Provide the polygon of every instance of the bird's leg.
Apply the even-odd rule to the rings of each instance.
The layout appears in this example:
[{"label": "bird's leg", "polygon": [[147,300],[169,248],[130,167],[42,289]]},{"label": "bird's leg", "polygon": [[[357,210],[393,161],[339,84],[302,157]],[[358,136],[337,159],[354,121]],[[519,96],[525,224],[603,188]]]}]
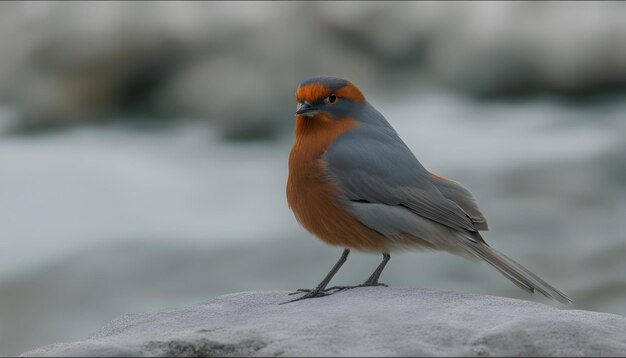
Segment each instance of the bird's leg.
[{"label": "bird's leg", "polygon": [[305,289],[301,289],[289,294],[291,295],[299,293],[304,293],[306,294],[296,299],[281,303],[282,304],[301,300],[309,298],[328,296],[326,287],[333,277],[345,262],[350,252],[349,248],[345,248],[340,258],[330,271],[322,281],[316,288],[312,290]]},{"label": "bird's leg", "polygon": [[328,289],[329,290],[333,290],[340,291],[359,287],[382,286],[388,287],[386,286],[388,285],[378,282],[379,278],[387,263],[390,259],[390,253],[383,253],[383,260],[369,278],[363,283],[359,285],[355,286],[335,286]]},{"label": "bird's leg", "polygon": [[390,259],[390,254],[388,253],[383,253],[383,260],[369,278],[365,281],[363,285],[368,286],[377,286],[379,285],[388,286],[386,285],[378,282],[379,279],[386,265]]}]

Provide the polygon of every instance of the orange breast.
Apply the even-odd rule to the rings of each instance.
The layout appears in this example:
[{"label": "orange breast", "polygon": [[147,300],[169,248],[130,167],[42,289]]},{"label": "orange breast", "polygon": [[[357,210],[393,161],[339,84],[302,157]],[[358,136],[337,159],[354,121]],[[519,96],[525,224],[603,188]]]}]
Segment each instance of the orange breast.
[{"label": "orange breast", "polygon": [[333,140],[358,124],[355,120],[348,118],[336,122],[320,114],[312,118],[299,116],[296,120],[295,142],[289,157],[289,176],[287,186],[287,197],[289,205],[299,222],[311,233],[328,244],[368,251],[386,251],[390,244],[388,240],[375,231],[370,229],[351,216],[338,205],[337,198],[341,193],[339,188],[328,175],[327,169],[321,157]]}]

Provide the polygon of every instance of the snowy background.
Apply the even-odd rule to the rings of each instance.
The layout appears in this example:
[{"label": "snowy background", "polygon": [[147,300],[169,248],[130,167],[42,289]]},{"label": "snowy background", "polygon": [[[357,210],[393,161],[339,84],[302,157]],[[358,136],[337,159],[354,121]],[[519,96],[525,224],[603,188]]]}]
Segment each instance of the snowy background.
[{"label": "snowy background", "polygon": [[[0,355],[14,355],[43,344],[83,338],[120,314],[197,303],[220,294],[249,290],[284,290],[315,286],[340,255],[339,249],[323,245],[298,226],[286,203],[287,157],[292,143],[294,90],[301,80],[317,74],[337,75],[354,81],[390,122],[429,170],[461,182],[475,194],[491,226],[484,239],[575,299],[574,308],[626,314],[626,40],[626,2],[571,3],[429,3],[253,3],[116,2],[22,3],[4,2],[0,4],[0,332]],[[393,286],[437,288],[547,301],[537,296],[531,298],[487,266],[443,253],[406,252],[394,255],[381,280]],[[335,279],[339,285],[365,280],[381,258],[355,252]]]}]

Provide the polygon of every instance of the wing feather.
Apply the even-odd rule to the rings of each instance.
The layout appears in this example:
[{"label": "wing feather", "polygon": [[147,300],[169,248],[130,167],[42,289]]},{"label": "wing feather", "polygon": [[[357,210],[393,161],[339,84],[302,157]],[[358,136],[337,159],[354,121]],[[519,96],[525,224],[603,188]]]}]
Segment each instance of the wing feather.
[{"label": "wing feather", "polygon": [[454,181],[429,173],[430,180],[445,197],[454,202],[464,211],[474,224],[474,227],[478,230],[488,230],[488,225],[485,217],[480,210],[476,201],[472,193],[460,184]]},{"label": "wing feather", "polygon": [[429,179],[428,173],[398,136],[392,128],[375,127],[368,125],[362,125],[338,138],[329,147],[322,158],[325,162],[331,176],[341,188],[347,200],[382,204],[405,207],[414,213],[458,231],[477,231],[475,224],[465,211],[456,203],[445,196]]}]

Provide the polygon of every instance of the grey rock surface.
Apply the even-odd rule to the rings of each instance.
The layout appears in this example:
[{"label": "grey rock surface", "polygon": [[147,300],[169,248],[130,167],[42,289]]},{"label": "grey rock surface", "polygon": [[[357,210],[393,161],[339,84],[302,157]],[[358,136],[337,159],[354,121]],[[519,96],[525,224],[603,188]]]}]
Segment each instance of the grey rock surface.
[{"label": "grey rock surface", "polygon": [[502,356],[600,356],[626,354],[626,318],[617,315],[570,309],[561,309],[533,302],[492,296],[464,294],[433,290],[377,288],[358,288],[321,298],[279,305],[288,299],[287,292],[246,292],[221,296],[195,306],[171,309],[150,313],[125,315],[116,319],[86,340],[46,346],[27,352],[22,356],[327,356],[331,355],[354,356],[434,355],[439,356],[493,355]]}]

